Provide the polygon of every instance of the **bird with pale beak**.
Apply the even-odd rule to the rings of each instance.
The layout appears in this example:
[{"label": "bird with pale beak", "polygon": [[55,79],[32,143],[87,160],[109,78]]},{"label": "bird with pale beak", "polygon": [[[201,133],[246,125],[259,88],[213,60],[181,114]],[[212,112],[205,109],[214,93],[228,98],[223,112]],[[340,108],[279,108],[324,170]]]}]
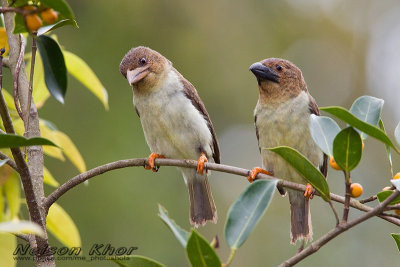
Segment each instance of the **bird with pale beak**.
[{"label": "bird with pale beak", "polygon": [[217,137],[208,113],[194,86],[188,81],[173,67],[171,62],[159,53],[149,48],[140,46],[132,49],[125,55],[120,64],[120,72],[127,79],[133,90],[133,102],[137,113],[140,119],[147,143],[152,153],[148,158],[148,165],[144,167],[157,172],[158,168],[155,164],[155,158],[198,159],[197,170],[188,168],[180,168],[189,191],[190,209],[190,222],[196,227],[203,225],[208,221],[216,223],[217,219],[217,213],[208,180],[207,170],[204,169],[204,163],[211,159],[216,163],[220,163],[220,155]]}]

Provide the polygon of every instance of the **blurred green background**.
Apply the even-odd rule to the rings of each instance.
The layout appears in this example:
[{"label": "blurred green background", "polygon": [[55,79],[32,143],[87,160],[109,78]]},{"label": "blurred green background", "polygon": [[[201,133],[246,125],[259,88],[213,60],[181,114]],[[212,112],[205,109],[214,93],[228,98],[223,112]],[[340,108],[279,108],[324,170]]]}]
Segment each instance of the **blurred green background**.
[{"label": "blurred green background", "polygon": [[[233,1],[102,0],[91,1],[67,0],[75,13],[80,28],[65,27],[56,31],[60,42],[66,49],[82,57],[93,69],[109,92],[110,111],[105,111],[101,103],[81,85],[70,77],[66,100],[63,106],[51,98],[39,112],[40,116],[55,123],[60,130],[68,134],[81,151],[89,169],[105,163],[122,159],[148,156],[149,152],[140,123],[133,106],[131,88],[119,72],[119,63],[129,48],[141,45],[149,46],[166,56],[183,75],[195,85],[213,121],[220,142],[222,163],[248,168],[261,164],[253,123],[253,112],[258,96],[256,80],[248,70],[252,63],[270,57],[281,57],[291,60],[302,70],[310,92],[320,106],[341,105],[348,108],[357,97],[366,94],[386,99],[383,116],[390,137],[400,117],[398,103],[400,96],[398,77],[400,70],[400,6],[398,1],[359,0],[355,1],[336,0],[266,1],[257,0]],[[80,185],[61,198],[58,203],[69,213],[79,228],[85,256],[93,243],[110,243],[114,246],[138,246],[137,254],[148,256],[170,266],[189,266],[185,251],[157,215],[157,203],[161,203],[181,227],[189,229],[188,200],[187,190],[179,171],[172,167],[163,167],[155,174],[142,168],[129,168],[110,172],[90,180],[88,186]],[[315,254],[301,262],[298,266],[395,266],[400,256],[389,233],[400,232],[398,228],[378,218],[373,218],[335,239]],[[289,244],[289,201],[276,193],[269,209],[255,230],[236,255],[232,266],[275,266],[296,253],[298,248]],[[219,218],[217,226],[209,224],[198,230],[209,239],[218,234],[221,246],[217,251],[222,261],[226,261],[229,251],[224,240],[223,230],[228,208],[249,183],[242,177],[213,172],[210,178]],[[389,184],[390,174],[384,146],[369,138],[366,142],[365,153],[360,166],[352,173],[353,181],[364,185],[364,197],[370,196]],[[314,198],[311,205],[315,240],[335,226],[334,218],[328,205],[318,198]],[[78,173],[72,164],[46,157],[44,162],[59,182],[64,182]],[[343,195],[344,187],[342,174],[330,169],[328,179],[332,192]],[[59,261],[57,266],[114,266],[109,261],[81,262]],[[399,156],[394,156],[394,172],[400,171]],[[362,213],[352,210],[349,217],[354,218]],[[51,238],[51,246],[62,246],[59,242]],[[50,193],[53,189],[46,186],[46,192]],[[29,266],[26,261],[18,266]]]}]

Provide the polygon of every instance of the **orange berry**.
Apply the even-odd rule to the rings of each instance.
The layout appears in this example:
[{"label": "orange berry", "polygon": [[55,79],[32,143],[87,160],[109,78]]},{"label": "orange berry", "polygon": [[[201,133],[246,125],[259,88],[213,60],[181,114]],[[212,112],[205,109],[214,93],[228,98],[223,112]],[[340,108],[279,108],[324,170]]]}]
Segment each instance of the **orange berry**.
[{"label": "orange berry", "polygon": [[400,172],[398,172],[398,174],[397,172],[393,178],[394,180],[395,178],[395,180],[400,178]]},{"label": "orange berry", "polygon": [[395,214],[400,215],[400,210],[396,209],[395,211],[394,209]]},{"label": "orange berry", "polygon": [[43,25],[42,21],[38,15],[34,14],[30,15],[27,15],[25,19],[26,23],[27,26],[30,31],[37,31]]},{"label": "orange berry", "polygon": [[362,149],[363,151],[365,146],[363,140],[362,142]]},{"label": "orange berry", "polygon": [[338,164],[336,162],[332,156],[330,159],[330,165],[333,169],[338,170],[342,170]]},{"label": "orange berry", "polygon": [[55,23],[58,19],[58,13],[52,9],[46,9],[40,13],[42,18],[45,23],[50,24]]},{"label": "orange berry", "polygon": [[356,183],[352,183],[350,187],[351,190],[351,194],[353,198],[357,198],[362,195],[363,191],[363,189],[361,185],[362,184]]}]

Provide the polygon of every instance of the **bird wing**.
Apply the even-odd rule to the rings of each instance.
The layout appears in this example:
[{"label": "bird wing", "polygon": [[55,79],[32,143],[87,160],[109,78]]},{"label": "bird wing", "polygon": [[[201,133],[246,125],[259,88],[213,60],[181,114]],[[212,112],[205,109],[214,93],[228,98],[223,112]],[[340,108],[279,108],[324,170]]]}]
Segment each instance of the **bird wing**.
[{"label": "bird wing", "polygon": [[261,153],[261,148],[259,144],[259,133],[257,125],[257,116],[255,113],[254,118],[254,122],[256,133],[257,140],[260,153]]},{"label": "bird wing", "polygon": [[[311,114],[316,114],[314,115],[320,116],[320,112],[317,104],[313,97],[309,94],[308,93],[309,97],[309,112],[310,110]],[[326,177],[327,176],[327,172],[328,168],[327,167],[328,161],[328,157],[325,153],[324,155],[323,162],[321,166],[320,165],[320,170],[322,174]]]},{"label": "bird wing", "polygon": [[184,93],[186,97],[190,100],[192,104],[202,115],[206,121],[209,129],[212,135],[212,139],[213,143],[212,146],[213,155],[212,155],[215,163],[220,163],[220,153],[219,146],[216,134],[212,124],[211,120],[207,111],[194,86],[188,81],[176,70],[175,71],[180,78],[181,81],[184,87]]}]

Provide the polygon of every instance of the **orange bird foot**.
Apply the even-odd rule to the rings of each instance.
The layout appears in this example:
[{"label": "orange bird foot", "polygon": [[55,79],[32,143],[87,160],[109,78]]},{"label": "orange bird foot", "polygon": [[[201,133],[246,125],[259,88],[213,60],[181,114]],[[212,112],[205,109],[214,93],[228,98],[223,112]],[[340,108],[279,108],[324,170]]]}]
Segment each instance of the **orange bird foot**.
[{"label": "orange bird foot", "polygon": [[313,199],[314,194],[313,190],[314,192],[313,186],[312,188],[311,184],[307,183],[305,193],[304,191],[304,196],[307,200],[312,199]]},{"label": "orange bird foot", "polygon": [[[203,153],[201,153],[201,155],[198,160],[197,167],[197,173],[202,174],[203,176],[204,170],[204,163],[207,162],[208,162],[208,160],[205,154]],[[207,173],[208,172],[206,168],[205,173]]]},{"label": "orange bird foot", "polygon": [[250,172],[248,177],[247,178],[250,183],[254,182],[256,177],[258,173],[261,173],[272,176],[274,175],[272,173],[265,170],[259,167],[254,167]]},{"label": "orange bird foot", "polygon": [[155,166],[155,159],[158,158],[164,158],[166,157],[160,154],[155,153],[151,153],[149,157],[148,158],[148,165],[145,164],[144,168],[147,170],[153,169],[152,170],[153,172],[157,172],[159,170],[159,166]]}]

